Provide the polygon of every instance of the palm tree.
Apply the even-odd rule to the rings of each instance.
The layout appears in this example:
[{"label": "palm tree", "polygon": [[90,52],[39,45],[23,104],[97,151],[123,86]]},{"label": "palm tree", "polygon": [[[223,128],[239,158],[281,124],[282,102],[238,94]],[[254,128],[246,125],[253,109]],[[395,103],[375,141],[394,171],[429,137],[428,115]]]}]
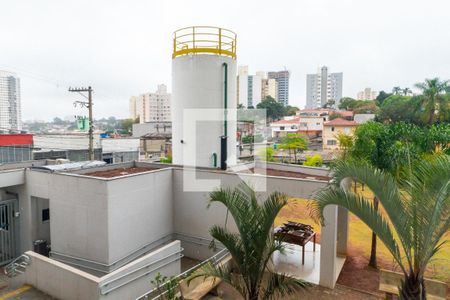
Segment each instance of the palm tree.
[{"label": "palm tree", "polygon": [[[441,248],[444,243],[441,238],[450,230],[450,158],[444,155],[431,161],[422,161],[412,168],[407,179],[399,182],[390,174],[364,163],[339,162],[334,169],[334,183],[318,192],[315,197],[316,201],[313,205],[313,211],[323,220],[323,210],[328,205],[336,205],[344,207],[357,216],[373,230],[388,249],[404,274],[404,280],[399,288],[401,299],[426,299],[426,294],[424,282],[424,273],[430,260]],[[346,178],[353,178],[369,187],[375,195],[384,209],[385,213],[375,210],[373,204],[361,195],[348,190],[340,183]]]},{"label": "palm tree", "polygon": [[449,81],[442,81],[438,78],[434,78],[432,79],[425,79],[425,82],[415,84],[415,87],[421,90],[423,94],[423,104],[428,111],[429,111],[428,124],[433,124],[437,104],[442,101],[442,94],[446,93],[449,87]]},{"label": "palm tree", "polygon": [[339,132],[339,133],[335,135],[335,137],[339,143],[339,147],[343,152],[343,159],[345,159],[347,154],[348,150],[352,148],[354,143],[353,138],[351,135],[346,134],[342,132]]},{"label": "palm tree", "polygon": [[403,95],[406,96],[407,96],[412,92],[410,88],[406,87],[407,88],[403,88],[402,91]]},{"label": "palm tree", "polygon": [[252,300],[265,299],[278,299],[295,293],[310,285],[303,281],[270,271],[267,266],[274,252],[279,251],[283,252],[284,248],[281,242],[274,237],[272,228],[275,218],[283,207],[287,204],[287,197],[283,194],[276,192],[272,193],[263,203],[259,204],[255,191],[246,184],[242,184],[236,189],[220,189],[210,194],[210,203],[219,202],[225,205],[233,217],[238,229],[238,233],[234,233],[225,228],[216,225],[210,229],[210,233],[213,238],[223,244],[230,251],[235,267],[235,272],[227,267],[216,266],[208,263],[188,279],[191,280],[198,277],[216,277],[231,285],[246,299]]},{"label": "palm tree", "polygon": [[394,87],[392,90],[393,94],[398,95],[401,91],[402,89],[398,86]]}]

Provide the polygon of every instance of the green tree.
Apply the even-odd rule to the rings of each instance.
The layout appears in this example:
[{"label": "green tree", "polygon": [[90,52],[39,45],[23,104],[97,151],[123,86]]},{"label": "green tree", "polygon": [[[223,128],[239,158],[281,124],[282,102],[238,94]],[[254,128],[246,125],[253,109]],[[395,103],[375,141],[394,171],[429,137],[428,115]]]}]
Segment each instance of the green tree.
[{"label": "green tree", "polygon": [[377,114],[379,111],[379,109],[375,102],[373,101],[367,100],[369,101],[362,101],[358,103],[357,104],[353,109],[354,114]]},{"label": "green tree", "polygon": [[283,194],[276,192],[272,194],[260,205],[255,191],[248,186],[244,184],[234,189],[222,188],[210,194],[210,203],[218,202],[223,204],[228,210],[232,216],[238,229],[238,233],[234,233],[223,227],[216,225],[210,229],[210,233],[213,238],[223,244],[230,251],[235,269],[234,273],[229,267],[215,266],[211,263],[204,265],[200,271],[189,278],[191,280],[198,277],[217,277],[234,287],[247,300],[270,299],[281,299],[300,291],[309,285],[305,282],[282,274],[273,273],[267,266],[274,252],[279,251],[284,252],[284,246],[273,234],[273,225],[275,218],[287,203],[287,197]]},{"label": "green tree", "polygon": [[322,107],[323,108],[332,108],[336,105],[335,104],[336,101],[332,99],[328,100]]},{"label": "green tree", "polygon": [[[410,176],[403,181],[398,181],[389,173],[364,163],[359,163],[340,161],[333,169],[333,183],[316,194],[313,211],[318,215],[323,223],[323,216],[324,208],[329,205],[336,205],[344,207],[357,216],[374,231],[390,252],[403,273],[404,277],[400,287],[400,299],[426,299],[426,288],[424,282],[424,273],[429,262],[442,248],[444,235],[450,230],[450,160],[448,156],[441,156],[432,161],[422,161],[412,169]],[[376,209],[371,201],[367,201],[362,195],[347,190],[341,183],[346,178],[354,179],[370,188],[384,208],[385,214]]]},{"label": "green tree", "polygon": [[284,115],[288,116],[292,116],[296,115],[297,111],[299,111],[299,108],[297,107],[292,106],[288,105],[284,108]]},{"label": "green tree", "polygon": [[407,88],[403,88],[402,91],[403,95],[405,96],[409,96],[412,92],[412,90],[410,88],[406,87]]},{"label": "green tree", "polygon": [[438,78],[431,79],[425,79],[425,82],[416,84],[415,87],[421,90],[423,94],[422,96],[424,106],[428,112],[429,115],[427,124],[433,124],[436,110],[438,106],[444,106],[447,98],[443,96],[447,91],[449,87],[449,81],[442,81]]},{"label": "green tree", "polygon": [[308,144],[307,140],[304,135],[293,133],[288,133],[286,136],[281,139],[281,144],[280,142],[279,148],[290,151],[289,152],[289,158],[291,161],[291,150],[294,154],[294,162],[297,163],[297,151],[301,150],[302,151],[307,149]]},{"label": "green tree", "polygon": [[391,95],[383,101],[379,114],[377,117],[380,121],[387,122],[397,122],[404,121],[417,123],[421,123],[419,113],[420,112],[419,105],[420,105],[418,97],[413,98],[409,96],[397,95]]},{"label": "green tree", "polygon": [[387,93],[384,91],[380,91],[376,99],[375,100],[375,101],[378,106],[382,106],[383,103],[385,99],[392,95],[391,93]]},{"label": "green tree", "polygon": [[132,125],[138,123],[139,123],[139,118],[135,119],[129,118],[130,119],[125,119],[121,120],[121,127],[127,134],[131,134],[132,132]]},{"label": "green tree", "polygon": [[399,95],[402,90],[399,86],[395,86],[397,87],[393,87],[392,91],[394,95]]},{"label": "green tree", "polygon": [[270,122],[276,120],[280,119],[284,114],[285,109],[284,106],[273,98],[269,96],[268,96],[263,100],[257,104],[257,109],[266,109],[268,121]]},{"label": "green tree", "polygon": [[341,99],[338,106],[339,109],[349,110],[353,110],[353,109],[357,104],[358,102],[359,101],[349,97],[343,97],[345,98],[341,98]]}]

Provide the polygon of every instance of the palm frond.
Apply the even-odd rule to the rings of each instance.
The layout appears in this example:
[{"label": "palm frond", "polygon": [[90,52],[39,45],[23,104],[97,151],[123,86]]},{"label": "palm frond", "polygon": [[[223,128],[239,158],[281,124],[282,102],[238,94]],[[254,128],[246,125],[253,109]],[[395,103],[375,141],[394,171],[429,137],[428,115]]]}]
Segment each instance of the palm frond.
[{"label": "palm frond", "polygon": [[299,292],[303,290],[307,287],[311,286],[311,284],[301,280],[288,276],[284,274],[279,274],[270,272],[266,274],[267,278],[262,294],[262,299],[266,300],[271,299],[283,299],[288,296],[292,295]]},{"label": "palm frond", "polygon": [[244,256],[244,247],[241,240],[240,235],[230,232],[226,229],[219,226],[215,225],[210,228],[210,233],[213,238],[217,240],[221,243],[226,247],[237,264],[238,268],[240,268],[244,262],[245,257]]},{"label": "palm frond", "polygon": [[346,208],[358,217],[372,229],[383,242],[391,253],[404,272],[406,271],[401,258],[401,255],[398,244],[390,228],[388,223],[384,218],[379,211],[374,209],[373,205],[366,200],[361,196],[352,192],[347,192],[340,187],[330,186],[322,190],[315,195],[316,202],[312,204],[313,211],[320,217],[323,224],[323,212],[326,206],[331,205],[337,205]]},{"label": "palm frond", "polygon": [[409,264],[412,262],[412,256],[409,245],[412,243],[412,236],[409,230],[410,226],[409,221],[410,219],[407,213],[407,207],[403,201],[395,179],[392,175],[375,168],[364,162],[338,161],[333,169],[333,173],[334,183],[342,188],[341,183],[347,178],[351,178],[367,186],[373,193],[385,209],[387,215],[394,228],[399,233],[399,238]]},{"label": "palm frond", "polygon": [[410,200],[409,212],[414,231],[416,243],[415,248],[417,262],[416,263],[421,269],[424,268],[432,256],[436,253],[435,248],[443,236],[450,228],[450,222],[448,222],[450,213],[450,160],[446,157],[440,157],[433,161],[423,161],[416,165],[406,188],[407,195]]}]

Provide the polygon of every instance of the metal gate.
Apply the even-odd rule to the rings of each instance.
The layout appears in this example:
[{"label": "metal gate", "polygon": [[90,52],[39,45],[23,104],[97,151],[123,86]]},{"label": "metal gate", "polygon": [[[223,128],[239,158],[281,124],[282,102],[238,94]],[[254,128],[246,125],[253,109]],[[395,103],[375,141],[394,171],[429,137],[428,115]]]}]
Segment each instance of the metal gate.
[{"label": "metal gate", "polygon": [[0,265],[6,264],[13,260],[16,256],[16,238],[15,234],[16,230],[15,222],[15,207],[18,200],[10,200],[0,201]]}]

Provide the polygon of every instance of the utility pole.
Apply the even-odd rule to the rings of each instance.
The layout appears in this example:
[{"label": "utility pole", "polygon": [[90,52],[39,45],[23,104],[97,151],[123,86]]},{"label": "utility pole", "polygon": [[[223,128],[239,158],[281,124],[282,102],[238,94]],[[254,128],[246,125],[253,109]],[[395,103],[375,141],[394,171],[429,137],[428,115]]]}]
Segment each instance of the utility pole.
[{"label": "utility pole", "polygon": [[[93,114],[92,105],[93,107],[92,98],[92,94],[93,90],[91,86],[87,87],[89,88],[69,88],[69,92],[74,92],[78,93],[88,100],[87,102],[85,101],[75,101],[74,104],[75,108],[78,104],[79,106],[88,108],[89,114],[89,132],[88,130],[89,136],[89,160],[94,160],[93,138]],[[84,92],[88,92],[88,96],[86,98],[86,95],[82,93]]]}]

